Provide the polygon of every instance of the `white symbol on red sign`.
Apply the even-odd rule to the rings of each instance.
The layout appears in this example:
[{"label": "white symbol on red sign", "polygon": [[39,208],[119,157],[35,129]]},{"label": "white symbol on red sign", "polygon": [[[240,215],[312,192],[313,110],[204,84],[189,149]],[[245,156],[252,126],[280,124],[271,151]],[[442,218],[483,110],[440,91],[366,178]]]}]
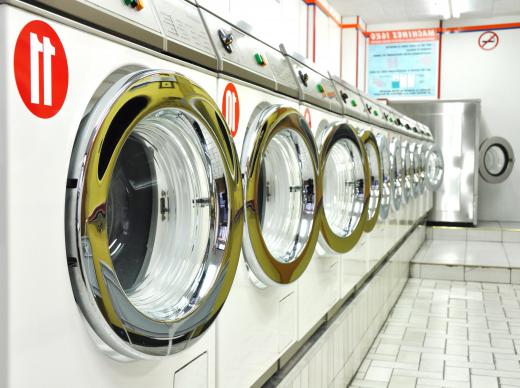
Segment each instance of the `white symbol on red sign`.
[{"label": "white symbol on red sign", "polygon": [[57,34],[52,27],[43,21],[36,20],[30,22],[21,30],[16,43],[14,55],[14,70],[17,87],[20,95],[24,103],[33,114],[41,118],[50,118],[57,114],[63,105],[67,93],[69,76],[67,58],[61,41]]},{"label": "white symbol on red sign", "polygon": [[480,48],[487,51],[492,50],[497,47],[499,42],[499,38],[497,34],[495,32],[491,31],[486,31],[479,36],[478,43]]},{"label": "white symbol on red sign", "polygon": [[304,112],[304,118],[307,123],[308,123],[309,127],[313,127],[312,126],[311,114],[309,108],[306,108]]},{"label": "white symbol on red sign", "polygon": [[238,94],[235,85],[229,82],[224,89],[222,104],[222,112],[225,119],[230,129],[232,137],[234,137],[238,130],[240,114],[240,106]]}]

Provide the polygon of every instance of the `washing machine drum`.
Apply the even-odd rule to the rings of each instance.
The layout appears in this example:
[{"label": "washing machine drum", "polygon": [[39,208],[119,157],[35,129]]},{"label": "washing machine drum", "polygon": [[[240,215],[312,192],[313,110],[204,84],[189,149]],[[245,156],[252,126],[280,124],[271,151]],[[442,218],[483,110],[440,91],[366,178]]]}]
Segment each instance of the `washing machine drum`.
[{"label": "washing machine drum", "polygon": [[381,220],[387,219],[391,208],[392,193],[391,174],[391,155],[387,137],[381,133],[376,136],[379,150],[381,165],[381,189],[380,211],[379,215]]},{"label": "washing machine drum", "polygon": [[404,165],[402,157],[402,148],[400,140],[398,138],[394,138],[391,142],[389,148],[390,152],[391,172],[390,179],[391,187],[391,203],[394,210],[396,211],[400,210],[403,201],[404,181]]},{"label": "washing machine drum", "polygon": [[320,228],[320,221],[318,215],[318,205],[321,200],[321,189],[317,183],[318,171],[318,156],[315,140],[306,122],[297,110],[284,106],[274,105],[264,109],[253,117],[245,136],[241,159],[244,193],[245,228],[243,242],[243,251],[251,279],[259,287],[273,286],[293,282],[303,274],[315,250]]},{"label": "washing machine drum", "polygon": [[66,229],[69,272],[77,303],[98,338],[102,339],[116,358],[137,359],[163,357],[184,349],[190,340],[197,338],[215,319],[229,292],[238,263],[243,223],[241,216],[242,190],[238,157],[224,121],[212,99],[182,75],[153,71],[140,71],[128,75],[116,82],[94,103],[94,107],[84,120],[75,143],[67,187]]},{"label": "washing machine drum", "polygon": [[444,161],[441,149],[436,145],[432,145],[429,149],[426,155],[426,185],[430,191],[437,191],[440,187],[442,185],[444,173]]},{"label": "washing machine drum", "polygon": [[321,255],[345,253],[352,249],[360,239],[364,229],[369,209],[370,191],[370,175],[368,161],[363,141],[357,134],[356,130],[346,123],[339,122],[323,128],[317,136],[320,153],[319,186],[323,187],[323,197],[322,206],[320,210],[322,223],[318,246],[318,251]]},{"label": "washing machine drum", "polygon": [[412,199],[413,195],[413,177],[414,173],[413,158],[413,153],[410,144],[407,140],[402,143],[401,152],[402,158],[404,171],[403,182],[403,194],[402,198],[404,203],[408,203]]}]

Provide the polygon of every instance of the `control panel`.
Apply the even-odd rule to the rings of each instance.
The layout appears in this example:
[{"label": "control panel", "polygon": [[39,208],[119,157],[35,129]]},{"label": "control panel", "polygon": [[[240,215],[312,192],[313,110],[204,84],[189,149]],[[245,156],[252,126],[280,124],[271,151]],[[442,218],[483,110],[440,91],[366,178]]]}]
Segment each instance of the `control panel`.
[{"label": "control panel", "polygon": [[389,116],[387,113],[385,108],[380,104],[367,96],[360,93],[363,101],[366,113],[369,117],[369,121],[380,126],[386,127],[388,126]]},{"label": "control panel", "polygon": [[[200,14],[198,8],[194,5],[183,0],[153,0],[166,40],[165,51],[176,57],[182,58],[206,67],[217,70],[217,59],[210,39],[206,31]],[[133,0],[124,0],[127,1],[135,1]]]},{"label": "control panel", "polygon": [[279,51],[274,49],[266,51],[266,55],[274,75],[276,83],[276,90],[280,93],[296,98],[299,98],[299,88],[290,66],[284,55]]},{"label": "control panel", "polygon": [[349,84],[345,81],[336,76],[332,76],[333,83],[335,87],[338,97],[343,109],[343,114],[353,117],[359,118],[363,120],[369,120],[367,115],[361,98],[355,87]]},{"label": "control panel", "polygon": [[292,69],[293,75],[298,83],[300,92],[299,97],[304,101],[338,113],[342,112],[340,103],[337,97],[335,87],[330,79],[313,69],[309,64],[305,63],[303,59],[297,58],[293,55],[288,54],[285,47],[282,44],[280,47]]},{"label": "control panel", "polygon": [[218,70],[224,73],[250,82],[272,90],[276,90],[276,82],[270,60],[273,59],[276,63],[276,50],[253,37],[232,25],[204,10],[200,10],[218,59]]},{"label": "control panel", "polygon": [[164,40],[160,26],[155,14],[153,5],[150,0],[70,0],[66,1],[60,0],[41,0],[39,2],[76,18],[87,22],[113,32],[120,36],[127,37],[137,42],[142,43],[159,50],[163,49]]}]

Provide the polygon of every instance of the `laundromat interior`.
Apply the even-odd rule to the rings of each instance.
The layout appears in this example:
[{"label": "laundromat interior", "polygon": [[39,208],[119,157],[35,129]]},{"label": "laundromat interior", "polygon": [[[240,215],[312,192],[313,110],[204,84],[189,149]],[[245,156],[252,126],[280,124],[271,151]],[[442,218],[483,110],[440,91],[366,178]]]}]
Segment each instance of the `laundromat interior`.
[{"label": "laundromat interior", "polygon": [[0,388],[364,388],[503,388],[520,387],[520,171],[516,159],[520,152],[518,91],[520,87],[520,0],[0,0]]}]

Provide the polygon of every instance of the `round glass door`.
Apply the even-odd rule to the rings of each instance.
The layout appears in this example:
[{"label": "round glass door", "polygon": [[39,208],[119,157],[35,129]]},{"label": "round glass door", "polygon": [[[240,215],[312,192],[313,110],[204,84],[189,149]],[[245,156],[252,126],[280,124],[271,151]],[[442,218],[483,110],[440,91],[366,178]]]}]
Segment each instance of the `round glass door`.
[{"label": "round glass door", "polygon": [[506,139],[499,137],[491,137],[483,142],[480,147],[479,164],[479,172],[481,177],[488,183],[500,183],[506,180],[510,175],[513,169],[515,161],[514,151],[510,143]]},{"label": "round glass door", "polygon": [[321,187],[317,184],[318,170],[318,158],[317,149],[312,132],[299,112],[292,108],[275,105],[261,111],[253,120],[245,136],[241,161],[245,194],[245,220],[246,232],[243,239],[243,250],[251,278],[257,286],[262,287],[293,282],[303,274],[313,254],[317,242],[320,229],[320,220],[318,216],[318,205],[321,201]]},{"label": "round glass door", "polygon": [[383,221],[388,217],[390,209],[392,196],[391,193],[392,188],[391,177],[391,156],[389,147],[388,142],[386,136],[382,134],[378,134],[376,137],[379,150],[380,154],[381,166],[382,177],[381,184],[381,194],[380,217]]},{"label": "round glass door", "polygon": [[414,198],[418,197],[421,193],[421,187],[420,189],[421,181],[421,156],[420,151],[419,144],[415,143],[410,143],[410,150],[412,161],[413,168],[412,179],[412,194]]},{"label": "round glass door", "polygon": [[425,192],[426,186],[426,160],[427,146],[423,143],[422,143],[418,145],[418,148],[417,153],[419,160],[418,158],[419,161],[417,165],[418,167],[418,172],[417,170],[419,181],[419,194],[422,194],[421,195]]},{"label": "round glass door", "polygon": [[318,134],[318,145],[320,152],[319,186],[323,187],[323,205],[321,209],[321,231],[317,249],[319,254],[334,254],[347,252],[353,248],[359,240],[363,232],[368,206],[370,188],[368,179],[369,173],[362,141],[358,136],[356,130],[346,123],[336,123],[321,130]]},{"label": "round glass door", "polygon": [[426,185],[430,191],[437,191],[440,187],[442,183],[443,179],[444,171],[444,162],[441,150],[437,145],[432,145],[429,149],[426,155]]},{"label": "round glass door", "polygon": [[403,202],[407,203],[411,200],[413,193],[413,177],[414,173],[413,162],[413,153],[411,149],[409,141],[403,141],[401,149],[401,154],[403,162],[404,167],[403,192]]},{"label": "round glass door", "polygon": [[188,79],[178,74],[147,70],[129,74],[113,84],[103,96],[92,101],[93,108],[83,122],[76,139],[67,182],[66,225],[68,266],[74,294],[81,311],[98,337],[107,344],[113,357],[125,359],[143,359],[168,356],[181,350],[203,333],[219,312],[229,292],[238,263],[243,224],[242,213],[242,189],[238,157],[224,120],[212,98]]},{"label": "round glass door", "polygon": [[390,150],[391,172],[391,203],[394,210],[397,211],[401,208],[401,204],[403,196],[404,172],[404,167],[401,150],[401,141],[397,138],[395,138],[391,141],[389,149]]},{"label": "round glass door", "polygon": [[361,135],[361,138],[364,144],[369,167],[370,179],[369,178],[370,186],[370,192],[367,217],[365,224],[365,231],[368,232],[372,231],[376,224],[379,217],[381,202],[381,193],[382,171],[380,155],[377,140],[373,133],[366,129]]}]

